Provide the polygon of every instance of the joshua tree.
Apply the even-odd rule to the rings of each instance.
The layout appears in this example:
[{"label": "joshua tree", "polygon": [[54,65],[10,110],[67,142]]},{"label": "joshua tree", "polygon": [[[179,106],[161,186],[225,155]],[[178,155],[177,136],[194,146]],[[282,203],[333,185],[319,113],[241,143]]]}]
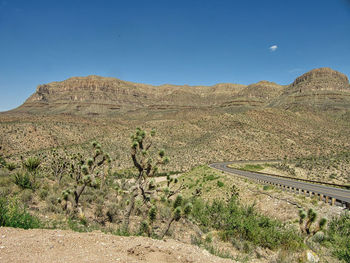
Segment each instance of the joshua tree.
[{"label": "joshua tree", "polygon": [[65,151],[64,152],[60,154],[57,149],[53,149],[51,152],[52,155],[50,167],[51,167],[53,176],[58,182],[59,185],[65,173],[68,173],[69,164],[69,160]]},{"label": "joshua tree", "polygon": [[314,210],[310,208],[306,214],[304,210],[299,210],[299,224],[301,232],[305,235],[306,235],[306,240],[307,240],[318,232],[322,230],[323,230],[326,225],[327,222],[326,218],[321,218],[318,223],[316,227],[312,228],[313,223],[316,222],[317,217],[317,213],[313,211]]},{"label": "joshua tree", "polygon": [[169,158],[165,156],[165,150],[160,150],[156,153],[152,154],[151,152],[153,143],[152,138],[155,134],[155,130],[152,130],[148,136],[145,131],[139,128],[137,128],[135,133],[131,135],[131,139],[132,143],[131,148],[131,158],[136,169],[137,169],[137,173],[135,176],[135,182],[134,186],[130,189],[129,194],[129,203],[126,212],[124,216],[123,229],[124,232],[128,232],[130,217],[135,206],[135,201],[139,196],[143,200],[143,204],[150,206],[151,195],[157,191],[154,183],[151,179],[155,176],[158,170],[158,166],[165,165],[169,162]]},{"label": "joshua tree", "polygon": [[166,196],[167,199],[171,198],[170,197],[175,195],[182,191],[185,187],[184,182],[184,178],[181,183],[182,184],[178,184],[178,179],[176,178],[171,178],[169,174],[167,174],[167,186],[164,190],[164,192]]},{"label": "joshua tree", "polygon": [[181,217],[185,217],[189,215],[191,213],[192,209],[192,204],[190,203],[185,204],[184,208],[183,206],[182,208],[183,202],[183,198],[181,194],[178,194],[173,204],[173,209],[171,218],[169,220],[161,237],[162,239],[167,234],[170,228],[172,223],[175,221],[179,221]]},{"label": "joshua tree", "polygon": [[74,202],[73,203],[75,208],[77,208],[79,204],[79,200],[86,187],[98,187],[101,182],[101,178],[104,178],[103,169],[103,165],[111,161],[109,155],[103,152],[99,143],[93,141],[92,145],[94,152],[91,158],[84,160],[81,154],[76,154],[72,156],[72,162],[70,168],[70,176],[74,179],[74,183],[73,190],[68,192],[68,194],[72,194]]},{"label": "joshua tree", "polygon": [[141,222],[140,229],[140,233],[148,233],[146,234],[150,237],[152,235],[153,231],[153,224],[156,219],[157,215],[157,208],[154,204],[148,211],[148,221],[145,220]]}]

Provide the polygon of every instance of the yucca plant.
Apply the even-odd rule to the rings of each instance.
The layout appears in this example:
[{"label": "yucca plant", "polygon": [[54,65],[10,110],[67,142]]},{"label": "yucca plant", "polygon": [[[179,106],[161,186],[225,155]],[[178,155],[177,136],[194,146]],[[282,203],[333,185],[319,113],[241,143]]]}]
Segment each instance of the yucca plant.
[{"label": "yucca plant", "polygon": [[37,157],[36,156],[34,157],[29,157],[28,159],[24,160],[22,165],[24,170],[31,175],[32,179],[32,185],[36,185],[36,180],[39,173],[39,168],[41,164],[41,160]]},{"label": "yucca plant", "polygon": [[73,190],[70,191],[70,196],[72,196],[73,204],[74,208],[78,208],[79,204],[80,197],[87,187],[98,188],[101,184],[101,178],[105,176],[103,166],[108,163],[110,163],[110,159],[109,155],[105,153],[102,149],[101,145],[97,142],[92,142],[93,153],[90,158],[84,159],[81,154],[75,154],[71,157],[70,170],[70,175],[73,180],[74,178]]},{"label": "yucca plant", "polygon": [[173,203],[173,208],[172,215],[169,220],[162,234],[161,238],[165,238],[164,237],[168,232],[171,226],[174,221],[178,221],[183,217],[187,217],[191,212],[193,207],[192,203],[188,203],[184,204],[182,195],[180,194],[178,195],[177,195],[175,200]]},{"label": "yucca plant", "polygon": [[306,239],[308,239],[317,233],[325,228],[327,222],[327,218],[321,218],[316,226],[312,228],[313,223],[315,223],[317,218],[317,214],[314,210],[310,208],[307,212],[307,214],[304,210],[300,209],[299,212],[299,224],[301,232],[305,235],[306,235]]},{"label": "yucca plant", "polygon": [[152,151],[153,142],[153,138],[156,134],[155,130],[152,130],[148,133],[140,128],[137,128],[135,132],[131,136],[131,158],[135,168],[136,168],[137,172],[134,176],[135,182],[128,193],[129,196],[128,201],[128,205],[124,215],[123,226],[123,231],[128,232],[130,217],[135,207],[135,202],[139,197],[150,210],[151,206],[150,202],[151,200],[151,196],[157,192],[156,185],[151,179],[157,174],[159,167],[168,164],[169,158],[165,154],[165,150]]}]

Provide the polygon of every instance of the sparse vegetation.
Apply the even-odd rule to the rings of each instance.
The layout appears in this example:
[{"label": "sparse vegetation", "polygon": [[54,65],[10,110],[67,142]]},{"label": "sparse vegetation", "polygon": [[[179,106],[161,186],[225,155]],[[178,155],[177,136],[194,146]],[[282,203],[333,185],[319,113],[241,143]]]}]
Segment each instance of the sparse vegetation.
[{"label": "sparse vegetation", "polygon": [[248,164],[244,165],[245,166],[239,168],[239,169],[247,171],[260,171],[264,169],[264,168],[265,167],[260,164]]},{"label": "sparse vegetation", "polygon": [[12,198],[6,199],[2,197],[0,199],[0,226],[9,227],[29,229],[32,228],[37,228],[41,227],[40,221],[36,217],[29,214],[23,206],[16,198]]},{"label": "sparse vegetation", "polygon": [[317,218],[317,214],[314,210],[310,208],[306,214],[304,210],[299,210],[299,224],[301,232],[302,233],[306,236],[306,240],[313,236],[318,232],[323,230],[325,227],[327,222],[326,218],[321,218],[316,226],[312,228],[313,224],[315,223]]},{"label": "sparse vegetation", "polygon": [[219,234],[222,240],[235,244],[236,240],[245,240],[247,245],[251,244],[255,246],[265,247],[271,249],[275,249],[281,247],[285,249],[294,250],[301,248],[302,239],[297,233],[295,229],[290,228],[277,221],[269,219],[270,218],[258,214],[255,210],[253,206],[249,206],[245,207],[239,204],[236,197],[232,197],[227,203],[221,200],[214,200],[210,203],[199,199],[194,202],[193,213],[193,217],[199,222],[201,227],[205,230],[213,229],[220,231]]},{"label": "sparse vegetation", "polygon": [[346,262],[350,262],[350,212],[346,212],[339,217],[334,217],[329,223],[328,228],[326,232],[326,237],[323,241],[324,244],[332,249],[333,253],[337,258]]},{"label": "sparse vegetation", "polygon": [[[12,223],[20,227],[41,227],[45,225],[26,211],[22,205],[27,205],[34,208],[31,212],[40,216],[58,217],[62,220],[54,225],[82,232],[98,229],[120,235],[140,235],[156,238],[162,238],[168,235],[177,238],[183,227],[193,236],[192,242],[205,247],[209,252],[222,257],[233,258],[229,250],[235,249],[246,256],[259,247],[276,251],[281,250],[298,251],[304,248],[303,240],[307,239],[324,230],[326,222],[322,219],[316,224],[315,212],[305,216],[300,224],[300,234],[292,223],[284,223],[261,214],[252,203],[248,205],[240,200],[240,191],[235,184],[235,179],[229,180],[224,174],[216,172],[205,165],[195,167],[187,173],[167,172],[165,168],[169,161],[166,150],[162,149],[160,141],[153,130],[148,132],[139,128],[131,135],[131,145],[128,151],[132,167],[119,167],[119,159],[110,157],[104,149],[100,143],[93,141],[85,144],[81,152],[70,149],[55,149],[47,154],[41,153],[24,158],[20,165],[13,159],[5,163],[0,174],[0,193],[2,197],[7,196],[15,199],[20,208],[18,214],[23,214],[27,222],[22,226],[18,223]],[[244,169],[258,171],[269,165],[245,165]],[[345,255],[346,247],[333,254],[340,258]],[[217,248],[218,241],[227,244],[228,249]],[[270,186],[264,186],[262,190],[272,192]],[[326,240],[336,240],[328,234]],[[206,235],[198,234],[198,228],[202,231]],[[19,222],[13,217],[10,222]],[[329,246],[326,241],[320,243]],[[213,237],[212,232],[217,233]]]}]

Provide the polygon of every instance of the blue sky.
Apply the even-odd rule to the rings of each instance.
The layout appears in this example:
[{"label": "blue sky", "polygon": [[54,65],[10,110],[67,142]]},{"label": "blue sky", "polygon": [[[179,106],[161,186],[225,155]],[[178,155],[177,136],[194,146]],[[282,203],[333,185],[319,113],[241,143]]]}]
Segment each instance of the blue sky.
[{"label": "blue sky", "polygon": [[282,84],[290,84],[297,76],[314,68],[327,66],[342,72],[350,77],[350,1],[344,0],[188,0],[109,0],[0,0],[0,112],[19,106],[30,95],[34,92],[38,84],[62,80],[74,76],[98,75],[115,77],[125,80],[158,85],[166,83],[196,85],[210,85],[221,82],[248,84],[263,80],[273,81]]}]

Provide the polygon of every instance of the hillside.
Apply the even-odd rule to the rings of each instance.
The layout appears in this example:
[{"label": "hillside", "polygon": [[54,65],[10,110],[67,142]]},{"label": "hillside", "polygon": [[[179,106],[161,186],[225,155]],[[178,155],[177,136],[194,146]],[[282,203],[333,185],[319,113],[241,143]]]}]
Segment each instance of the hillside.
[{"label": "hillside", "polygon": [[[72,150],[84,150],[84,144],[94,139],[100,140],[117,161],[119,167],[128,167],[132,165],[128,156],[129,142],[128,136],[136,127],[155,128],[160,136],[157,143],[168,151],[172,160],[170,167],[175,171],[188,169],[195,165],[216,161],[246,159],[276,159],[334,153],[350,146],[348,136],[350,129],[348,120],[350,103],[349,99],[350,91],[348,80],[346,76],[330,69],[317,69],[305,74],[288,86],[281,86],[272,82],[264,81],[246,86],[234,84],[220,84],[209,87],[199,87],[164,85],[159,87],[122,81],[117,79],[92,76],[81,78],[75,78],[39,86],[36,92],[21,106],[14,110],[0,115],[0,132],[7,135],[1,138],[5,154],[17,158],[21,155],[29,155],[39,151],[47,152],[53,147],[68,147]],[[303,95],[312,97],[300,99]]]},{"label": "hillside", "polygon": [[328,68],[319,68],[306,73],[299,77],[285,89],[282,95],[272,103],[272,105],[295,110],[308,108],[306,109],[335,110],[350,109],[350,87],[348,78],[343,74]]}]

